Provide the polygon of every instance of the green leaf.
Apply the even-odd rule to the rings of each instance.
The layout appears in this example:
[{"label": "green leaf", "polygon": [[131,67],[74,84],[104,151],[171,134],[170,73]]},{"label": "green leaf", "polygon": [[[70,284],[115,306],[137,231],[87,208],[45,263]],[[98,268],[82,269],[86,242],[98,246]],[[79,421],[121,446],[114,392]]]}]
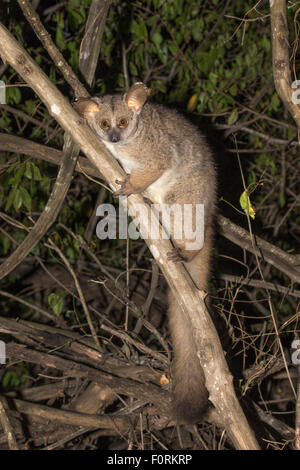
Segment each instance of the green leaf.
[{"label": "green leaf", "polygon": [[63,296],[60,294],[55,293],[51,293],[48,297],[48,303],[50,307],[53,311],[56,316],[58,316],[61,314],[63,307]]},{"label": "green leaf", "polygon": [[1,384],[4,390],[6,391],[18,388],[24,384],[28,376],[28,371],[26,371],[22,362],[18,362],[20,363],[15,364],[15,370],[8,370],[3,376]]},{"label": "green leaf", "polygon": [[240,200],[239,200],[241,208],[242,208],[246,215],[249,211],[249,216],[254,219],[255,217],[255,212],[251,204],[249,196],[248,197],[245,190],[240,197]]},{"label": "green leaf", "polygon": [[22,205],[22,197],[20,189],[16,188],[13,201],[13,205],[15,210],[18,211]]},{"label": "green leaf", "polygon": [[23,205],[24,205],[29,212],[31,211],[31,204],[32,202],[31,197],[28,192],[26,188],[25,187],[21,187],[20,189],[20,193]]},{"label": "green leaf", "polygon": [[133,62],[130,62],[129,65],[130,73],[134,76],[138,76],[138,70],[136,66]]},{"label": "green leaf", "polygon": [[280,105],[281,107],[281,102],[277,94],[278,93],[274,93],[271,100],[271,109],[274,109],[272,110],[277,111],[279,107]]},{"label": "green leaf", "polygon": [[25,164],[22,164],[18,169],[16,172],[14,179],[14,184],[17,186],[20,182],[24,174],[26,168]]},{"label": "green leaf", "polygon": [[216,86],[217,82],[218,76],[216,73],[210,72],[208,76],[209,80],[209,82],[215,86]]},{"label": "green leaf", "polygon": [[178,54],[178,50],[179,50],[177,46],[172,41],[168,41],[168,48],[172,55],[175,56]]},{"label": "green leaf", "polygon": [[64,50],[66,48],[65,39],[63,33],[63,31],[59,28],[57,28],[56,33],[56,43],[59,48],[59,49]]},{"label": "green leaf", "polygon": [[159,33],[161,32],[155,31],[153,35],[152,36],[152,41],[155,45],[159,47],[159,46],[163,41],[162,35]]},{"label": "green leaf", "polygon": [[27,179],[32,180],[33,178],[33,173],[32,162],[26,162],[25,167],[25,172],[24,174]]},{"label": "green leaf", "polygon": [[203,18],[197,18],[192,24],[191,33],[194,40],[198,42],[199,41],[202,39],[203,35],[204,22]]},{"label": "green leaf", "polygon": [[232,96],[236,96],[238,91],[238,89],[236,84],[235,84],[231,86],[229,90],[229,91]]},{"label": "green leaf", "polygon": [[16,86],[9,86],[7,87],[6,88],[6,95],[7,103],[18,104],[21,102],[21,93],[20,89]]},{"label": "green leaf", "polygon": [[67,8],[67,10],[70,16],[70,21],[72,28],[72,30],[76,30],[85,20],[85,17],[84,10],[82,9],[77,10],[72,8]]},{"label": "green leaf", "polygon": [[230,127],[232,125],[237,121],[238,117],[238,112],[236,108],[234,111],[233,109],[233,111],[228,118],[227,123]]},{"label": "green leaf", "polygon": [[163,5],[164,1],[165,0],[153,0],[153,5],[156,11],[158,9]]},{"label": "green leaf", "polygon": [[42,180],[41,175],[38,167],[32,162],[26,162],[25,167],[25,175],[29,180],[40,181]]},{"label": "green leaf", "polygon": [[271,44],[269,39],[265,36],[263,36],[261,40],[261,43],[264,49],[268,52],[271,50]]},{"label": "green leaf", "polygon": [[71,318],[74,313],[74,311],[72,310],[67,310],[64,315],[64,317],[68,319]]},{"label": "green leaf", "polygon": [[39,168],[33,163],[32,162],[33,172],[33,177],[35,181],[41,181],[42,179]]},{"label": "green leaf", "polygon": [[15,187],[13,187],[10,191],[8,196],[5,208],[5,210],[7,213],[10,209],[14,200],[15,194],[17,188]]},{"label": "green leaf", "polygon": [[2,242],[2,254],[5,255],[8,253],[12,243],[10,239],[7,237],[3,237]]},{"label": "green leaf", "polygon": [[167,63],[168,59],[168,48],[166,44],[164,43],[158,50],[158,54],[159,58],[163,64]]},{"label": "green leaf", "polygon": [[74,262],[75,258],[75,253],[73,248],[69,246],[68,246],[66,250],[66,254],[68,258],[71,262],[72,263]]},{"label": "green leaf", "polygon": [[285,205],[285,196],[283,192],[280,192],[279,200],[280,204],[280,206],[282,209]]},{"label": "green leaf", "polygon": [[130,31],[134,34],[135,34],[137,38],[147,40],[148,36],[148,32],[145,24],[141,22],[142,23],[139,23],[134,20],[131,22]]}]

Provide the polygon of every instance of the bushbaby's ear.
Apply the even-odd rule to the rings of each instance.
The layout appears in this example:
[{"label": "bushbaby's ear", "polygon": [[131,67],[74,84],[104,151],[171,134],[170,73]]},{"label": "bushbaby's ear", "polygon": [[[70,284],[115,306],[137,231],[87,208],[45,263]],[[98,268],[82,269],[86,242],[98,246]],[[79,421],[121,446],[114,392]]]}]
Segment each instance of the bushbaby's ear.
[{"label": "bushbaby's ear", "polygon": [[73,105],[74,108],[78,113],[89,121],[99,110],[99,106],[96,102],[89,98],[80,98],[74,102]]},{"label": "bushbaby's ear", "polygon": [[138,82],[134,84],[124,96],[124,100],[127,106],[132,109],[138,114],[141,110],[151,92],[151,91],[145,84],[141,82]]}]

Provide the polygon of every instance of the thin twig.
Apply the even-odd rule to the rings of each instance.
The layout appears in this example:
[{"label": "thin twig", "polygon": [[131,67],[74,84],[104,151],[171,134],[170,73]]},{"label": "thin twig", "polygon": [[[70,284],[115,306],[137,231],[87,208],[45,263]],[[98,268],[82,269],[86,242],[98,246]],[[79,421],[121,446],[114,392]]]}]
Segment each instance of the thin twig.
[{"label": "thin twig", "polygon": [[48,239],[48,244],[44,245],[56,251],[64,263],[73,278],[83,309],[92,335],[99,352],[103,351],[102,350],[100,343],[89,312],[82,290],[75,272],[67,259],[59,248],[55,244],[51,239]]}]

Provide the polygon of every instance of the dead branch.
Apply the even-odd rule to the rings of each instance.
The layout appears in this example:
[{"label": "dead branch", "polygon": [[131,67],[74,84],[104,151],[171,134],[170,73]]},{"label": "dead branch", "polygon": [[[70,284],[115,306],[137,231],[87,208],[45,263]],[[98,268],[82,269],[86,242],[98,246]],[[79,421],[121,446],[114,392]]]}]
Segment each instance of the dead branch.
[{"label": "dead branch", "polygon": [[259,406],[255,403],[253,403],[253,405],[255,409],[260,420],[272,428],[278,433],[288,440],[293,440],[295,435],[294,430],[294,429],[289,426],[265,411]]},{"label": "dead branch", "polygon": [[276,90],[282,101],[296,122],[299,133],[300,125],[300,110],[299,105],[293,102],[292,97],[294,91],[292,87],[291,74],[289,60],[289,33],[286,16],[286,0],[270,0],[271,23],[272,43],[273,75]]},{"label": "dead branch", "polygon": [[43,353],[15,343],[11,342],[6,347],[7,358],[11,361],[18,361],[22,360],[59,370],[64,372],[68,377],[85,378],[102,386],[108,387],[117,394],[119,394],[135,398],[137,400],[141,400],[145,403],[153,403],[157,408],[157,414],[161,414],[165,416],[170,416],[169,403],[169,394],[157,386],[150,384],[145,384],[124,378],[114,376],[110,374],[87,365],[75,362],[75,360],[64,359],[54,354]]},{"label": "dead branch", "polygon": [[[0,133],[0,150],[4,151],[20,153],[39,159],[43,160],[56,165],[60,165],[63,154],[63,151],[26,139],[17,136],[4,133]],[[84,157],[80,157],[76,165],[75,171],[87,174],[92,177],[101,178],[101,175],[94,165],[92,165],[88,159]]]},{"label": "dead branch", "polygon": [[135,380],[141,382],[150,382],[160,385],[161,372],[155,370],[145,365],[136,366],[118,359],[112,356],[106,357],[106,354],[96,351],[91,338],[85,338],[76,333],[69,330],[65,330],[47,325],[21,320],[17,322],[13,320],[1,317],[0,332],[12,336],[30,346],[40,344],[46,345],[51,350],[55,350],[66,355],[72,359],[81,357],[82,362],[89,364],[94,367],[99,368],[105,372],[121,377]]},{"label": "dead branch", "polygon": [[[127,434],[136,427],[140,429],[141,422],[134,416],[92,415],[85,413],[80,413],[72,411],[62,410],[48,407],[44,405],[26,402],[18,399],[13,399],[13,402],[19,412],[36,416],[49,420],[54,420],[66,424],[76,426],[83,426],[96,429],[104,429],[113,430],[115,435],[123,436]],[[148,428],[155,430],[164,429],[169,426],[174,426],[174,422],[170,421],[168,417],[162,417],[159,419],[149,416],[151,417],[143,417],[143,426],[146,430]]]},{"label": "dead branch", "polygon": [[232,274],[221,273],[217,278],[224,280],[225,282],[229,282],[235,284],[239,284],[246,287],[251,286],[256,287],[262,289],[267,289],[282,293],[291,296],[296,297],[300,297],[300,290],[293,290],[293,289],[272,283],[257,279],[252,279],[247,277],[230,275]]},{"label": "dead branch", "polygon": [[[100,52],[100,47],[105,24],[109,8],[113,0],[93,0],[89,10],[89,15],[86,23],[84,36],[81,43],[79,58],[79,69],[83,74],[86,82],[90,87],[92,86],[98,61],[98,57]],[[86,51],[90,51],[90,53],[86,55]],[[80,93],[77,97],[81,97]]]},{"label": "dead branch", "polygon": [[249,232],[233,223],[228,219],[220,215],[219,214],[218,221],[221,234],[234,243],[264,259],[264,260],[283,272],[289,277],[296,282],[300,282],[300,278],[299,259],[298,255],[289,254],[272,244],[256,236],[255,237],[256,245],[253,246]]},{"label": "dead branch", "polygon": [[8,445],[10,450],[19,450],[12,426],[10,422],[10,420],[7,413],[7,407],[8,407],[6,398],[4,396],[0,395],[0,421],[1,423],[7,438]]},{"label": "dead branch", "polygon": [[[44,27],[40,20],[39,16],[28,0],[17,0],[26,18],[31,25],[37,36],[40,40],[56,66],[61,72],[65,79],[74,91],[76,96],[79,97],[83,96],[88,97],[89,95],[84,86],[80,82],[70,66],[66,61],[61,53],[52,40],[51,36]],[[89,51],[92,51],[92,46],[85,50],[86,54],[89,55]],[[82,71],[83,75],[86,69],[83,66]],[[104,23],[106,19],[106,15],[104,15]]]},{"label": "dead branch", "polygon": [[37,129],[44,128],[50,128],[51,131],[54,131],[54,129],[46,124],[45,124],[37,119],[20,110],[15,108],[15,107],[5,104],[0,104],[0,109],[6,112],[9,112],[15,116],[19,117],[20,118],[24,121],[26,122],[30,122],[35,125]]},{"label": "dead branch", "polygon": [[28,308],[35,309],[43,316],[56,323],[57,323],[58,326],[63,327],[65,326],[64,322],[59,318],[56,319],[54,314],[49,312],[43,308],[34,306],[29,302],[14,295],[8,292],[1,290],[0,291],[0,295],[8,298],[18,302],[28,307]]}]

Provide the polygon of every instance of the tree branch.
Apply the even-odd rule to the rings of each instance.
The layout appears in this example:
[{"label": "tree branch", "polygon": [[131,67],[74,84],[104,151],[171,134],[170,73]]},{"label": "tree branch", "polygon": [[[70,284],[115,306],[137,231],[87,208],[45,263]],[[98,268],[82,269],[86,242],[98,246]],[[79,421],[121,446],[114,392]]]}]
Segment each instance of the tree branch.
[{"label": "tree branch", "polygon": [[293,280],[296,282],[300,282],[300,268],[296,265],[299,264],[299,256],[289,254],[272,244],[256,236],[255,237],[256,245],[253,246],[249,232],[233,223],[228,219],[220,215],[219,214],[218,221],[221,234],[234,243],[251,252],[263,258],[267,262],[271,264],[278,269],[283,272]]},{"label": "tree branch", "polygon": [[4,431],[7,437],[8,445],[10,450],[19,450],[12,426],[9,419],[6,408],[8,408],[7,401],[5,397],[1,395],[0,396],[0,421]]},{"label": "tree branch", "polygon": [[[43,160],[56,165],[60,165],[63,154],[63,151],[20,137],[4,133],[0,133],[0,150],[5,151],[19,153],[30,156],[34,158]],[[93,164],[92,165],[86,157],[79,157],[79,159],[75,169],[78,172],[87,174],[92,177],[98,178],[102,178],[102,176]]]},{"label": "tree branch", "polygon": [[[89,95],[85,88],[80,82],[70,66],[66,61],[61,53],[53,42],[51,37],[41,22],[39,16],[28,0],[17,0],[26,18],[31,25],[37,36],[49,54],[57,68],[60,70],[63,76],[75,92],[75,96],[80,97],[89,97]],[[91,46],[85,51],[88,56],[91,49]],[[84,66],[81,71],[84,75]]]},{"label": "tree branch", "polygon": [[[83,38],[81,44],[79,56],[79,70],[82,72],[86,82],[90,87],[92,86],[98,61],[100,51],[100,47],[105,24],[108,13],[112,0],[93,0],[89,10],[89,15],[86,24],[84,37]],[[89,54],[85,53],[90,50]]]},{"label": "tree branch", "polygon": [[18,361],[22,360],[63,371],[70,377],[85,378],[102,386],[106,386],[116,393],[142,400],[147,403],[153,403],[162,415],[166,416],[170,416],[169,404],[169,394],[158,386],[148,383],[147,384],[120,377],[117,377],[85,364],[78,363],[69,359],[65,359],[53,354],[48,354],[11,342],[6,347],[7,358],[11,361]]},{"label": "tree branch", "polygon": [[292,101],[293,90],[291,86],[291,74],[289,62],[289,34],[286,16],[286,0],[270,0],[271,23],[273,64],[273,70],[274,82],[276,90],[283,103],[294,119],[299,131],[300,127],[300,106]]}]

